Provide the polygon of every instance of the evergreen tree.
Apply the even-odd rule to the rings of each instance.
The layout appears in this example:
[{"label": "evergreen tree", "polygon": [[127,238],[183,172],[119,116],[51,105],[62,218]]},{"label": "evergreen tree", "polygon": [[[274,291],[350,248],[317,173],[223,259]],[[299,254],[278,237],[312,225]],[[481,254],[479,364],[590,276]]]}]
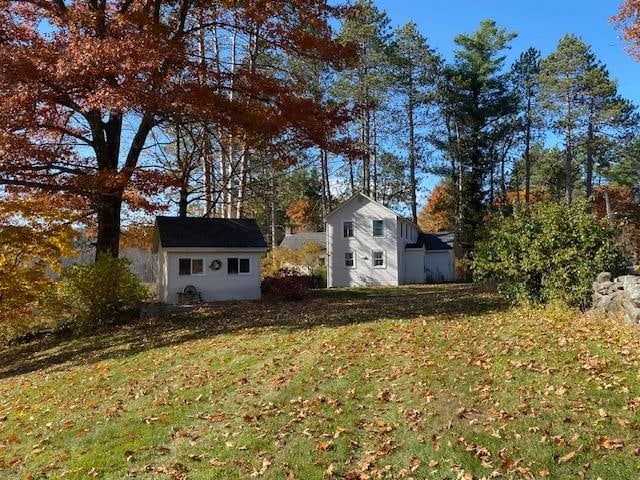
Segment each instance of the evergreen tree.
[{"label": "evergreen tree", "polygon": [[578,138],[584,131],[588,112],[585,96],[587,88],[587,74],[595,62],[591,48],[575,35],[566,35],[559,43],[557,49],[541,62],[540,80],[542,85],[541,96],[545,111],[551,119],[551,129],[564,137],[564,152],[565,198],[568,204],[572,204],[573,196],[575,151]]},{"label": "evergreen tree", "polygon": [[[376,187],[378,150],[379,112],[388,94],[389,87],[388,83],[389,47],[390,36],[389,29],[389,20],[385,12],[380,11],[371,0],[358,0],[353,13],[344,20],[338,37],[343,43],[356,45],[359,52],[358,60],[348,68],[341,72],[336,81],[332,92],[337,98],[355,106],[358,113],[356,117],[356,129],[362,160],[360,189],[367,195],[377,196]],[[349,181],[352,192],[357,190],[356,170],[352,160],[349,160]]]},{"label": "evergreen tree", "polygon": [[426,151],[426,136],[424,132],[425,123],[428,119],[428,112],[435,102],[435,89],[437,76],[441,67],[441,59],[434,50],[430,48],[425,37],[421,35],[416,24],[411,22],[395,30],[393,40],[392,76],[393,86],[399,105],[399,123],[402,148],[407,152],[407,163],[409,174],[409,201],[413,221],[417,222],[418,211],[417,206],[417,172],[419,165],[424,164],[424,155]]},{"label": "evergreen tree", "polygon": [[516,110],[516,98],[510,86],[509,75],[504,68],[504,51],[517,34],[498,28],[494,20],[484,20],[477,31],[468,35],[459,35],[455,40],[457,47],[454,64],[445,68],[439,95],[445,120],[445,138],[437,141],[451,162],[451,173],[456,185],[456,215],[459,247],[467,251],[472,250],[486,204],[485,185],[494,167],[495,152],[491,149],[509,133],[509,123],[501,121],[513,115]]},{"label": "evergreen tree", "polygon": [[512,68],[514,85],[519,101],[520,119],[524,144],[524,161],[525,165],[524,172],[525,202],[529,204],[530,198],[531,168],[531,145],[534,135],[534,131],[537,124],[536,108],[537,104],[539,89],[540,58],[541,56],[539,50],[530,47],[527,51],[523,52],[515,63]]}]

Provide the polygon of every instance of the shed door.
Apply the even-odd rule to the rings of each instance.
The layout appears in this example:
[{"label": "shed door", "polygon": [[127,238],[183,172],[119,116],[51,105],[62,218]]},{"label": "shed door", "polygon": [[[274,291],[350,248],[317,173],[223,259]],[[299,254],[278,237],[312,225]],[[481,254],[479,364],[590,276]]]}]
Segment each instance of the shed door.
[{"label": "shed door", "polygon": [[426,256],[427,262],[426,268],[427,272],[427,279],[430,281],[440,282],[453,281],[453,270],[452,257],[449,252],[427,252]]}]

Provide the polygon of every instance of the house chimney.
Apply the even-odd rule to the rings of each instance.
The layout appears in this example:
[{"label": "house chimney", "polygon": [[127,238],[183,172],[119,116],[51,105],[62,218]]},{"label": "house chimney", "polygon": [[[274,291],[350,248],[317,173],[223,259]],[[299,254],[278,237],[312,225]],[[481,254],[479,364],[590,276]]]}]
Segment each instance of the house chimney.
[{"label": "house chimney", "polygon": [[292,235],[293,231],[291,226],[287,226],[286,228],[285,226],[285,235],[287,236]]}]

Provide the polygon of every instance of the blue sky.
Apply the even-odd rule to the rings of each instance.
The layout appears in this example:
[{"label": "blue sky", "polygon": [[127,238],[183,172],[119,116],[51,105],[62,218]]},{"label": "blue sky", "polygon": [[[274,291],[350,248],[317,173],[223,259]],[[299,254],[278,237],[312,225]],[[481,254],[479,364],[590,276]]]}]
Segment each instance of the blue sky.
[{"label": "blue sky", "polygon": [[413,20],[418,24],[423,34],[427,36],[431,45],[439,50],[447,59],[451,58],[454,47],[453,38],[460,33],[474,32],[482,19],[495,19],[499,25],[520,34],[513,43],[512,58],[532,46],[541,50],[544,56],[554,50],[560,38],[566,33],[577,34],[593,47],[595,53],[609,68],[611,75],[619,81],[620,91],[624,96],[640,104],[640,64],[627,54],[617,32],[609,21],[623,0],[457,0],[376,0],[376,4],[387,12],[394,26]]}]

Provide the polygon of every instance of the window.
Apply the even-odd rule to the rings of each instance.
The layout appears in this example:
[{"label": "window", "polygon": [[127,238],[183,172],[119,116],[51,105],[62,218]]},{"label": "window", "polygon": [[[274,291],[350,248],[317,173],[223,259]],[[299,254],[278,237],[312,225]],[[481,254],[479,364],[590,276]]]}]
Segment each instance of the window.
[{"label": "window", "polygon": [[178,262],[179,274],[181,276],[204,275],[204,258],[179,258]]},{"label": "window", "polygon": [[385,259],[384,252],[373,252],[373,267],[376,268],[383,268],[385,265]]},{"label": "window", "polygon": [[400,234],[401,238],[404,237],[404,225],[401,221],[400,226],[401,224],[401,230]]},{"label": "window", "polygon": [[376,237],[380,237],[384,236],[384,224],[382,220],[373,220],[373,236]]},{"label": "window", "polygon": [[241,258],[239,262],[239,269],[241,274],[246,274],[250,273],[250,260],[247,258]]},{"label": "window", "polygon": [[250,274],[250,258],[227,258],[227,273],[230,275],[246,274]]},{"label": "window", "polygon": [[350,238],[354,237],[354,222],[352,221],[344,221],[343,224],[343,234],[344,238]]},{"label": "window", "polygon": [[353,252],[348,252],[346,253],[345,254],[345,267],[348,268],[355,268],[355,256]]}]

